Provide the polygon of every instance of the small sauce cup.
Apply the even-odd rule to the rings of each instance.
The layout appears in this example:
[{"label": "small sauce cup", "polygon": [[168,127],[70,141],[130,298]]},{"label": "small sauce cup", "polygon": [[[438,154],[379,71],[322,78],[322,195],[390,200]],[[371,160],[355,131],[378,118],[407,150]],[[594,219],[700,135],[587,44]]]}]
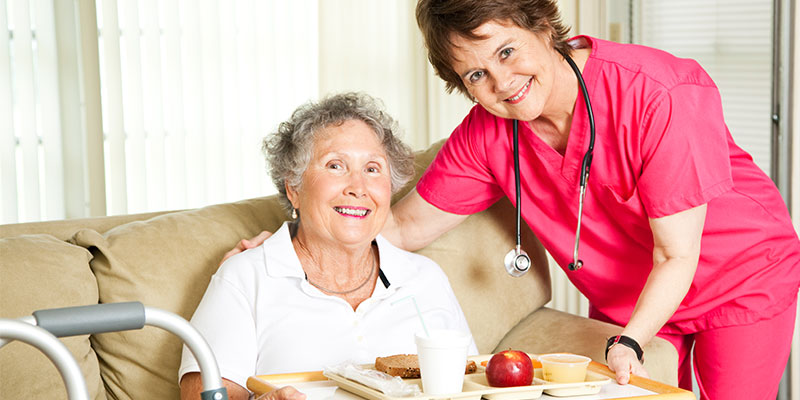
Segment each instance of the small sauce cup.
[{"label": "small sauce cup", "polygon": [[542,365],[543,379],[549,382],[558,383],[566,383],[585,382],[587,370],[591,359],[587,357],[579,355],[567,353],[557,353],[541,355],[538,358]]}]

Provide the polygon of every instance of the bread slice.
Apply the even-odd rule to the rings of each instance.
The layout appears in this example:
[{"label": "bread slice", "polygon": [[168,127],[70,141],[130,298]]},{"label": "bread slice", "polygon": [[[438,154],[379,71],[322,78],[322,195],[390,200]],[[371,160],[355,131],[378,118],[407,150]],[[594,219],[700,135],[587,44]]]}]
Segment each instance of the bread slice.
[{"label": "bread slice", "polygon": [[[420,372],[418,358],[416,354],[400,354],[384,357],[377,357],[375,363],[375,369],[386,373],[393,376],[398,376],[402,378],[420,378]],[[465,369],[466,374],[472,373],[477,370],[477,366],[474,361],[468,360]]]},{"label": "bread slice", "polygon": [[420,372],[417,354],[399,354],[385,357],[377,357],[375,361],[375,369],[393,376],[398,376],[402,378],[420,378]]}]

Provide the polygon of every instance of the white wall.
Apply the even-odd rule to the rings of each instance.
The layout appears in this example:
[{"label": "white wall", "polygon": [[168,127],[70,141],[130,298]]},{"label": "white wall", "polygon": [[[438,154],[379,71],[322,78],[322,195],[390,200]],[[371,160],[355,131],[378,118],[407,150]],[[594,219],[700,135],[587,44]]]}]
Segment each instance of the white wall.
[{"label": "white wall", "polygon": [[319,57],[321,66],[319,79],[320,95],[342,91],[360,90],[383,100],[389,113],[398,120],[405,133],[404,140],[416,149],[422,149],[438,139],[447,137],[472,105],[463,96],[445,93],[440,79],[432,74],[414,15],[415,2],[404,0],[387,0],[379,2],[372,0],[319,1],[320,20]]}]

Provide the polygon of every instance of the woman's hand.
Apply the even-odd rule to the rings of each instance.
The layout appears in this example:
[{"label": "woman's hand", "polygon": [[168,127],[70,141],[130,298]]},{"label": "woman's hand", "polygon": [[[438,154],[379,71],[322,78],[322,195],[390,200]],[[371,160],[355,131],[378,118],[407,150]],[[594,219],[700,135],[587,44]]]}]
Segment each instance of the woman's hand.
[{"label": "woman's hand", "polygon": [[616,372],[616,382],[622,385],[629,383],[631,374],[648,378],[650,377],[642,364],[638,360],[634,350],[626,346],[617,344],[611,347],[608,352],[607,357],[607,363],[610,370]]},{"label": "woman's hand", "polygon": [[256,398],[256,400],[306,400],[306,395],[300,392],[292,386],[286,386],[263,394]]},{"label": "woman's hand", "polygon": [[[707,207],[705,204],[694,208],[663,217],[649,219],[654,242],[653,257],[653,266],[628,323],[621,334],[633,338],[643,347],[648,343],[671,317],[682,302],[692,283],[700,254],[700,245]],[[638,375],[647,376],[634,351],[623,345],[615,345],[608,351],[607,360],[610,369],[616,372],[617,383],[624,384],[629,381],[631,373]]]},{"label": "woman's hand", "polygon": [[273,234],[267,231],[263,231],[256,236],[250,239],[242,239],[234,248],[229,251],[225,253],[220,263],[221,264],[226,260],[232,256],[239,253],[249,249],[254,248],[260,245],[268,238]]}]

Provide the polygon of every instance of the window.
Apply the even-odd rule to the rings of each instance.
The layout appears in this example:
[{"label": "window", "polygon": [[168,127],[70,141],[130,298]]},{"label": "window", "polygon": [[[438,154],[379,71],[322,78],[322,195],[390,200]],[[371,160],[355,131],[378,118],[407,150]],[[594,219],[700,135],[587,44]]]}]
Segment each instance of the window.
[{"label": "window", "polygon": [[21,222],[189,208],[271,194],[275,191],[266,173],[260,149],[261,140],[303,102],[334,92],[359,89],[383,100],[387,109],[399,122],[407,143],[418,150],[449,134],[472,105],[459,94],[446,95],[428,64],[414,17],[415,2],[360,0],[322,1],[196,0],[0,0],[0,23],[9,28],[0,38],[0,223]]},{"label": "window", "polygon": [[[15,221],[18,216],[28,220],[36,220],[43,217],[58,218],[64,215],[63,196],[63,166],[61,148],[60,108],[58,94],[58,72],[56,68],[56,40],[52,1],[31,1],[29,9],[21,6],[28,3],[8,1],[0,3],[0,25],[9,28],[0,35],[0,189],[2,221]],[[55,200],[46,202],[47,197]]]},{"label": "window", "polygon": [[101,86],[105,148],[106,189],[109,215],[201,206],[274,193],[260,150],[261,140],[298,105],[318,95],[318,82],[316,1],[271,2],[251,1],[126,1],[106,0],[97,2]]},{"label": "window", "polygon": [[[0,38],[0,224],[110,214],[121,214],[194,207],[275,193],[260,151],[262,138],[287,117],[296,106],[318,95],[319,79],[317,1],[265,2],[253,0],[163,1],[84,0],[59,2],[51,0],[0,1],[0,25],[8,28]],[[92,87],[99,87],[102,108],[92,108]],[[76,123],[75,134],[60,125],[66,118]],[[88,125],[102,120],[102,132],[93,133]],[[97,210],[85,213],[89,202],[99,198]],[[86,184],[88,174],[100,176],[99,184]],[[84,142],[94,140],[103,144],[88,149]],[[78,159],[62,157],[78,148]],[[78,198],[74,210],[67,204],[70,198]],[[103,160],[93,166],[87,159]]]},{"label": "window", "polygon": [[723,110],[729,129],[737,144],[752,155],[757,165],[769,174],[771,161],[773,32],[773,0],[732,1],[728,0],[673,0],[669,1],[643,0],[630,2],[633,8],[633,33],[632,38],[634,42],[661,49],[676,55],[697,60],[715,81],[722,96]]}]

